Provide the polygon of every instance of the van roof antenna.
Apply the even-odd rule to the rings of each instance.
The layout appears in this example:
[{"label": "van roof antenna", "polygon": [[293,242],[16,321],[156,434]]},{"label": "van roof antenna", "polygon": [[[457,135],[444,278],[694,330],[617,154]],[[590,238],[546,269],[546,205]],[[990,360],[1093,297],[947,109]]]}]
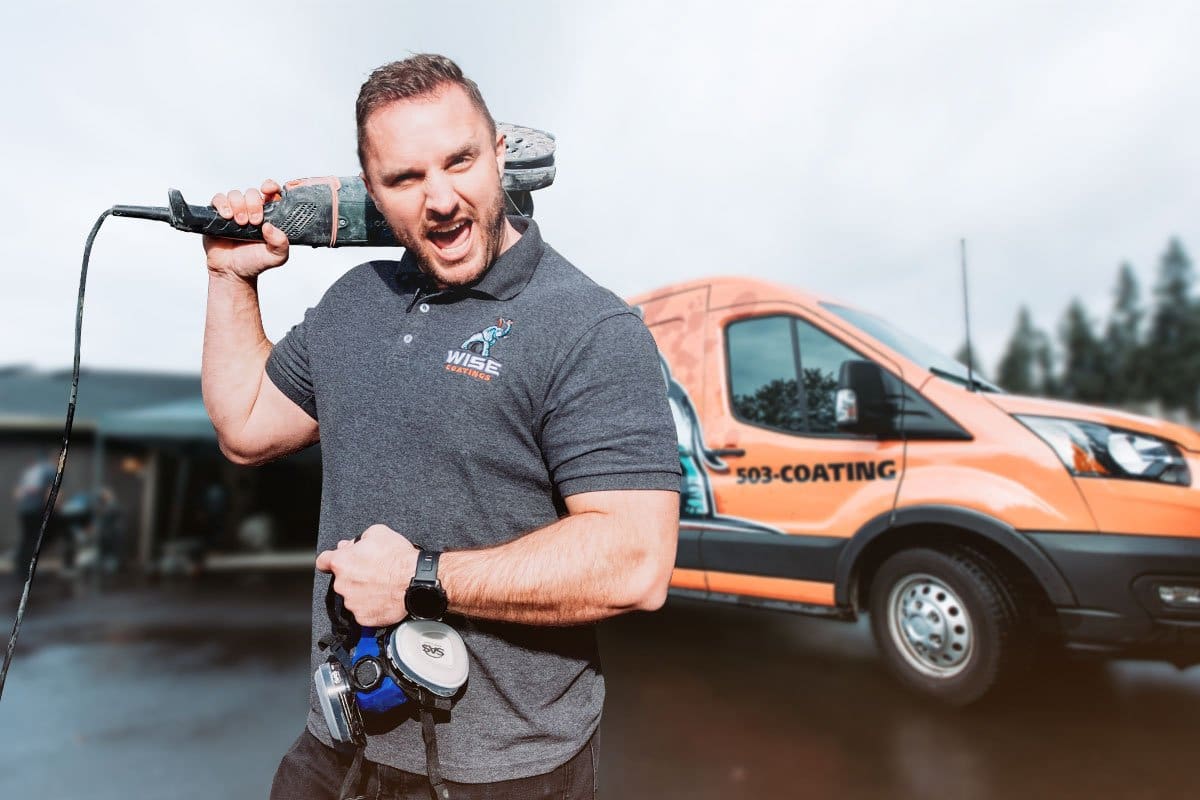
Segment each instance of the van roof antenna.
[{"label": "van roof antenna", "polygon": [[964,318],[965,324],[967,366],[968,374],[968,391],[976,391],[976,385],[973,374],[973,352],[971,342],[968,294],[966,246],[965,237],[960,242]]}]

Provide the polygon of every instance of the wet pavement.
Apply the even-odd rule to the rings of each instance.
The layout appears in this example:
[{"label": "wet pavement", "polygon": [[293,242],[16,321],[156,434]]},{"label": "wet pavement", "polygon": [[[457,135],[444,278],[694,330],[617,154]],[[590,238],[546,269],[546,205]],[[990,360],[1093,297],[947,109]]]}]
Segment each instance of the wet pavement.
[{"label": "wet pavement", "polygon": [[[961,712],[940,708],[893,685],[876,658],[865,623],[849,625],[782,614],[672,599],[658,614],[627,616],[601,625],[601,645],[609,694],[602,734],[601,795],[606,800],[630,798],[973,798],[1200,798],[1200,760],[1195,757],[1200,715],[1200,666],[1184,671],[1155,662],[1063,662],[984,704]],[[302,575],[222,574],[182,583],[74,591],[48,576],[35,591],[0,708],[0,798],[230,798],[265,798],[277,760],[303,726],[308,688],[307,660],[310,582]],[[6,637],[16,603],[15,591],[2,591]]]}]

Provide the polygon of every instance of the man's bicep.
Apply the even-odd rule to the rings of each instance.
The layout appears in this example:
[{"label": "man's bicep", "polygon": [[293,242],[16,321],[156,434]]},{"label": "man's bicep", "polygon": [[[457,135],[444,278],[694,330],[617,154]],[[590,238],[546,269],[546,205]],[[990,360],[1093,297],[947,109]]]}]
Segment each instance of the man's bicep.
[{"label": "man's bicep", "polygon": [[615,535],[627,537],[637,546],[645,549],[652,559],[661,564],[673,564],[678,533],[679,509],[679,497],[677,491],[655,490],[616,490],[578,493],[563,499],[569,514],[595,513],[605,515],[610,523],[609,528]]},{"label": "man's bicep", "polygon": [[620,555],[613,563],[619,564],[624,578],[633,592],[631,606],[651,610],[660,607],[665,599],[670,577],[675,563],[678,538],[679,498],[677,491],[661,490],[617,490],[588,492],[571,495],[564,499],[569,514],[594,514],[603,516],[604,523],[588,534],[607,536]]},{"label": "man's bicep", "polygon": [[239,430],[226,432],[221,438],[221,448],[232,461],[247,464],[256,464],[282,457],[315,443],[319,437],[314,379],[309,352],[311,329],[317,322],[317,309],[310,307],[301,323],[293,327],[272,349],[259,375],[254,401],[244,425]]},{"label": "man's bicep", "polygon": [[279,458],[314,444],[319,440],[319,428],[317,420],[279,389],[264,370],[261,378],[260,387],[249,417],[235,443],[223,444],[223,448],[233,460],[248,463],[259,463]]},{"label": "man's bicep", "polygon": [[677,491],[628,489],[624,490],[595,491],[572,494],[563,499],[569,514],[594,513],[604,514],[627,523],[649,528],[666,528],[674,535],[678,520],[679,498]]}]

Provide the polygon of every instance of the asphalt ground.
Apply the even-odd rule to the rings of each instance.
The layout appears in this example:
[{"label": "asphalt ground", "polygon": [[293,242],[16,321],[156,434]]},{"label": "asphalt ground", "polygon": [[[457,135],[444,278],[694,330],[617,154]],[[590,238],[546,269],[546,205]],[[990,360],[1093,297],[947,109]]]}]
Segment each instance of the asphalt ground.
[{"label": "asphalt ground", "polygon": [[[1200,798],[1200,666],[1183,672],[1161,662],[1062,661],[978,706],[960,711],[941,708],[894,685],[876,657],[865,622],[852,625],[764,611],[673,599],[658,613],[626,616],[600,625],[601,649],[609,694],[602,731],[601,798],[634,798],[975,798]],[[47,575],[38,579],[0,708],[0,798],[167,798],[179,800],[265,798],[278,759],[303,726],[308,688],[309,579],[301,575],[223,574],[170,583],[78,588]],[[10,624],[18,596],[12,579],[2,575],[3,618]]]}]

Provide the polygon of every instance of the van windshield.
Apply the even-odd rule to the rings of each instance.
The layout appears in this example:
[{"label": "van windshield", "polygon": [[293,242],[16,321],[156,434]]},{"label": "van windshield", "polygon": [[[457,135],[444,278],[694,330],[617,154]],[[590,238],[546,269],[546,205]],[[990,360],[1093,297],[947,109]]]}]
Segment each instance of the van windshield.
[{"label": "van windshield", "polygon": [[[820,305],[914,362],[924,367],[937,376],[965,386],[969,385],[968,372],[966,366],[878,317],[859,310],[822,301]],[[1001,392],[1000,388],[975,374],[973,378],[975,387],[984,391]]]}]

